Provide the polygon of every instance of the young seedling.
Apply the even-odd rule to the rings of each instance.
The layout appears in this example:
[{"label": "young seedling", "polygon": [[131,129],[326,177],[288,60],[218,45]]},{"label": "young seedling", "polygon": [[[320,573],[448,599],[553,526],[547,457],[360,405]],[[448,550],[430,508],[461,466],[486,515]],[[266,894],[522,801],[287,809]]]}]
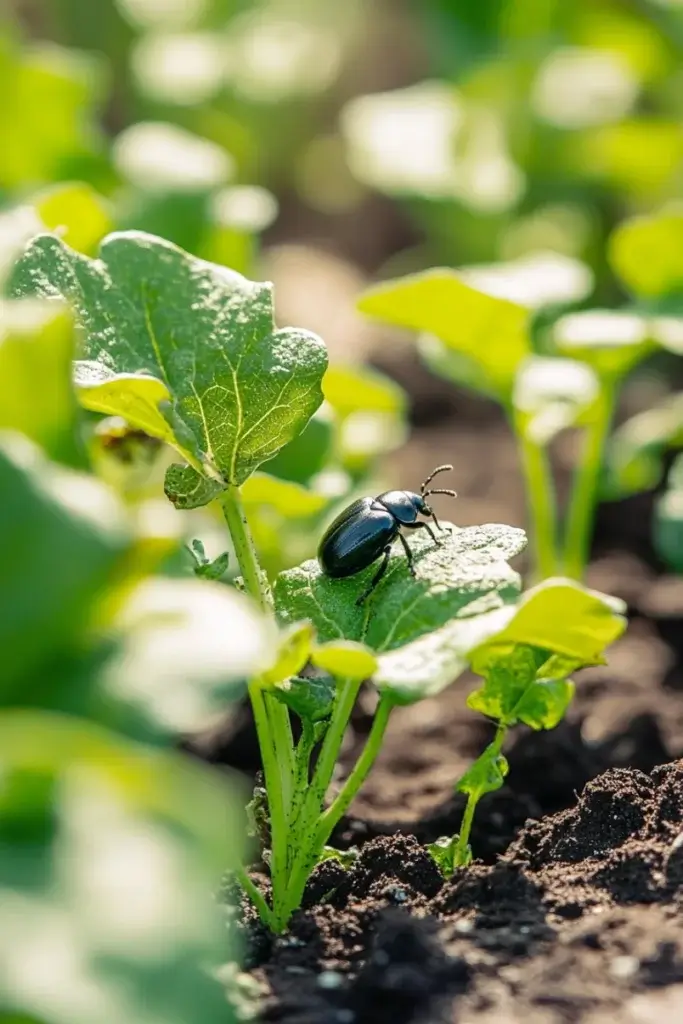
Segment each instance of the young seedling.
[{"label": "young seedling", "polygon": [[[270,288],[192,257],[159,238],[131,233],[106,238],[97,261],[81,256],[52,236],[37,237],[17,266],[13,282],[15,293],[67,298],[73,305],[83,333],[84,358],[76,367],[77,392],[85,407],[118,416],[176,449],[184,461],[168,468],[164,490],[178,508],[195,508],[215,501],[223,511],[241,574],[239,582],[271,623],[263,664],[247,683],[262,757],[264,785],[251,809],[252,830],[260,836],[271,877],[272,898],[268,901],[243,866],[236,875],[267,926],[280,933],[300,904],[311,872],[328,854],[329,837],[367,776],[381,746],[392,708],[434,695],[459,675],[470,661],[487,672],[481,709],[500,722],[495,745],[461,782],[471,797],[457,849],[457,860],[466,861],[468,830],[477,800],[504,772],[500,751],[505,730],[518,720],[553,725],[563,711],[572,688],[563,675],[569,667],[601,660],[603,647],[621,630],[621,620],[605,599],[563,581],[520,600],[521,580],[507,562],[526,546],[524,531],[500,524],[463,528],[444,522],[437,537],[424,529],[410,541],[411,563],[402,550],[388,552],[380,579],[369,557],[347,578],[331,578],[315,559],[278,574],[271,588],[257,556],[245,508],[265,491],[273,502],[287,495],[306,504],[309,492],[293,481],[270,482],[253,471],[301,433],[321,402],[326,356],[321,340],[305,331],[273,329]],[[371,681],[379,697],[365,745],[340,788],[330,800],[335,770],[348,724],[362,684]],[[510,657],[524,662],[515,676],[517,690],[495,705]],[[411,507],[433,518],[425,487]],[[301,735],[295,743],[291,715],[301,719]],[[200,574],[207,564],[200,548],[195,550]]]}]

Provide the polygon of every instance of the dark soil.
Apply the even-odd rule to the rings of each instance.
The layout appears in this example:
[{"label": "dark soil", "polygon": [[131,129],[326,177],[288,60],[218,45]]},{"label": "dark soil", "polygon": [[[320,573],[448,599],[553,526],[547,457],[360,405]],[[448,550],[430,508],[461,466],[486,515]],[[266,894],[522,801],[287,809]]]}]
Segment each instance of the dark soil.
[{"label": "dark soil", "polygon": [[[272,941],[253,920],[249,928],[250,972],[262,989],[262,1020],[291,1024],[633,1024],[683,1024],[683,760],[683,579],[667,576],[650,547],[652,494],[600,508],[588,584],[626,600],[630,620],[627,634],[609,650],[609,665],[577,674],[577,695],[566,722],[550,733],[516,730],[506,751],[511,769],[504,788],[480,802],[473,832],[474,866],[443,883],[422,844],[458,830],[463,804],[452,785],[490,738],[489,726],[466,709],[465,698],[474,681],[466,676],[435,698],[394,712],[381,754],[362,792],[333,839],[337,846],[359,845],[361,858],[348,874],[329,862],[320,868],[287,935]],[[419,378],[412,379],[418,428],[390,471],[407,485],[440,461],[454,462],[458,503],[441,511],[463,525],[495,521],[524,525],[523,493],[514,451],[506,426],[492,407],[444,394],[442,403],[421,403]],[[258,768],[258,753],[249,714],[245,707],[231,722],[192,744],[201,757],[254,773]],[[361,747],[371,719],[372,696],[362,697],[340,768],[340,778]],[[559,449],[560,485],[573,456]]]}]

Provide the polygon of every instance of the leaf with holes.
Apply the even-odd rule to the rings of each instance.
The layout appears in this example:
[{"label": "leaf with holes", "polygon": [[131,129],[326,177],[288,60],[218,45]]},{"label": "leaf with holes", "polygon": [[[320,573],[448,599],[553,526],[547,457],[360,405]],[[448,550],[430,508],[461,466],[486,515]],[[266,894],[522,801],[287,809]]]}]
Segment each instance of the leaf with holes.
[{"label": "leaf with holes", "polygon": [[33,240],[15,268],[12,284],[14,294],[65,298],[73,304],[84,335],[83,362],[77,365],[76,380],[82,403],[89,409],[123,416],[134,425],[176,447],[190,467],[183,475],[175,469],[171,489],[185,508],[208,499],[213,488],[200,489],[198,475],[222,485],[242,483],[259,464],[271,458],[301,431],[322,400],[321,381],[328,362],[323,342],[311,332],[295,329],[274,330],[271,284],[253,282],[228,269],[197,259],[165,240],[135,231],[111,234],[103,241],[97,261],[78,254],[54,236],[42,235]]}]

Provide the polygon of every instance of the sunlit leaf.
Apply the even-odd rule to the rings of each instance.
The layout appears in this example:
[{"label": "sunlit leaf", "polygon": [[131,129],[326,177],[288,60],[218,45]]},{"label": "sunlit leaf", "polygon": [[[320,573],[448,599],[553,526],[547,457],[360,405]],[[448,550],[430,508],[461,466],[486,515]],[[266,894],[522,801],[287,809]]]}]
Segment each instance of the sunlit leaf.
[{"label": "sunlit leaf", "polygon": [[261,678],[264,683],[270,685],[276,684],[300,673],[308,662],[315,637],[315,631],[312,625],[306,621],[287,627],[280,636],[275,661],[262,673]]},{"label": "sunlit leaf", "polygon": [[[436,336],[447,349],[475,367],[470,376],[478,374],[493,393],[503,396],[509,395],[517,368],[529,351],[529,311],[520,305],[472,288],[454,270],[435,269],[378,285],[366,291],[357,304],[362,312],[389,323]],[[471,383],[465,375],[465,383]]]},{"label": "sunlit leaf", "polygon": [[323,574],[318,562],[311,560],[296,568],[280,574],[273,588],[278,615],[285,623],[308,619],[314,623],[321,641],[340,639],[356,640],[379,652],[396,649],[456,618],[467,618],[498,607],[515,599],[520,587],[519,577],[506,562],[524,549],[526,539],[523,530],[497,524],[461,529],[446,523],[438,546],[424,533],[409,540],[415,556],[416,579],[410,577],[404,552],[397,548],[392,554],[386,574],[364,605],[357,607],[355,601],[365,589],[379,566],[374,565],[355,576],[344,579],[331,579]]},{"label": "sunlit leaf", "polygon": [[327,506],[328,500],[325,496],[310,490],[293,481],[286,480],[264,473],[256,472],[246,481],[242,489],[242,496],[246,506],[267,506],[273,509],[282,517],[297,519],[315,516]]},{"label": "sunlit leaf", "polygon": [[679,574],[683,574],[683,456],[678,455],[669,473],[667,488],[656,500],[654,513],[653,540],[658,554],[669,567]]},{"label": "sunlit leaf", "polygon": [[493,792],[501,788],[510,768],[506,759],[492,743],[484,751],[465,774],[460,778],[455,789],[477,799],[489,792]]},{"label": "sunlit leaf", "polygon": [[622,377],[654,350],[656,338],[652,324],[643,316],[635,312],[602,310],[592,310],[567,315],[559,319],[554,326],[553,334],[556,347],[563,354],[590,364],[599,376]]},{"label": "sunlit leaf", "polygon": [[341,417],[345,417],[355,412],[375,412],[391,414],[404,414],[406,406],[406,395],[402,388],[389,378],[366,367],[335,364],[327,369],[322,386],[325,398]]},{"label": "sunlit leaf", "polygon": [[101,240],[112,229],[112,219],[104,199],[96,193],[92,187],[85,183],[63,183],[44,190],[33,197],[33,204],[37,214],[47,230],[56,234],[73,249],[88,255],[94,254]]},{"label": "sunlit leaf", "polygon": [[66,309],[50,304],[28,300],[20,302],[0,302],[0,428],[19,431],[34,441],[54,460],[76,465],[83,459],[78,449],[76,434],[77,406],[71,381],[71,367],[74,343],[71,317]]},{"label": "sunlit leaf", "polygon": [[615,641],[623,632],[626,625],[624,603],[567,579],[558,578],[544,581],[523,595],[505,627],[471,654],[471,663],[475,672],[484,675],[489,664],[497,659],[499,650],[507,645],[524,644],[550,652],[564,655],[584,665],[603,664],[605,648]]},{"label": "sunlit leaf", "polygon": [[377,667],[377,660],[372,652],[364,645],[356,642],[346,640],[328,641],[312,650],[311,659],[315,666],[327,672],[338,679],[352,678],[356,680],[362,680],[371,678]]},{"label": "sunlit leaf", "polygon": [[664,296],[683,288],[683,210],[678,208],[664,209],[651,216],[641,216],[627,220],[617,227],[609,241],[608,254],[613,268],[630,290],[637,295],[649,298]]},{"label": "sunlit leaf", "polygon": [[[71,299],[84,332],[89,383],[87,407],[123,416],[131,423],[174,445],[192,467],[216,482],[242,483],[254,469],[298,434],[322,400],[320,382],[327,364],[324,344],[313,334],[295,329],[273,330],[271,285],[251,282],[229,270],[195,259],[173,245],[155,237],[133,232],[110,235],[101,246],[101,259],[93,261],[74,252],[53,236],[41,236],[32,243],[15,270],[14,292]],[[183,480],[182,498],[198,486],[189,472]]]}]

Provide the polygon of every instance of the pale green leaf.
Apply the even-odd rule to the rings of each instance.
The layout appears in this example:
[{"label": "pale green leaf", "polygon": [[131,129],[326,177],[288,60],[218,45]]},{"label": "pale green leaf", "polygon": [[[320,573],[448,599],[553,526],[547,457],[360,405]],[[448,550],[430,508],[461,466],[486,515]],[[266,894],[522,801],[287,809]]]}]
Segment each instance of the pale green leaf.
[{"label": "pale green leaf", "polygon": [[71,382],[71,365],[74,342],[71,317],[65,308],[33,300],[0,303],[0,428],[19,431],[38,444],[52,459],[76,465],[83,459],[78,450],[76,436],[77,407]]},{"label": "pale green leaf", "polygon": [[635,217],[627,220],[617,227],[609,240],[608,254],[612,267],[626,285],[635,295],[650,299],[663,297],[683,289],[683,210],[680,205],[663,209],[651,215]]},{"label": "pale green leaf", "polygon": [[492,742],[481,754],[466,773],[461,777],[456,786],[457,791],[465,793],[477,800],[487,793],[496,791],[501,788],[508,773],[509,767],[507,760],[499,751],[496,745]]},{"label": "pale green leaf", "polygon": [[554,342],[559,352],[590,364],[599,376],[622,377],[654,350],[658,333],[652,323],[645,317],[635,312],[603,310],[591,310],[569,314],[559,319],[554,326],[553,333]]},{"label": "pale green leaf", "polygon": [[529,310],[519,305],[472,288],[452,269],[438,268],[378,285],[365,292],[358,301],[358,308],[368,315],[392,324],[436,336],[445,346],[474,366],[464,382],[469,383],[478,375],[487,389],[501,397],[507,397],[511,390],[515,373],[522,359],[529,354]]},{"label": "pale green leaf", "polygon": [[[123,415],[128,421],[174,445],[194,467],[213,480],[238,484],[300,432],[323,398],[320,384],[327,362],[323,342],[308,331],[273,328],[272,287],[195,258],[162,239],[136,232],[112,234],[102,242],[99,261],[75,253],[53,236],[40,236],[32,242],[14,271],[14,293],[64,297],[73,302],[84,334],[84,353],[98,388],[111,382],[106,412]],[[125,399],[132,385],[135,399]],[[142,401],[142,416],[133,420]],[[170,406],[158,408],[167,396]],[[111,405],[118,390],[117,408]]]},{"label": "pale green leaf", "polygon": [[101,240],[112,228],[112,219],[105,200],[88,183],[78,182],[56,184],[32,196],[32,203],[45,229],[56,234],[73,249],[88,255],[94,254]]},{"label": "pale green leaf", "polygon": [[364,366],[334,364],[327,369],[322,386],[325,398],[330,405],[340,416],[345,417],[355,412],[362,411],[400,415],[404,414],[406,406],[406,395],[402,388],[388,377]]},{"label": "pale green leaf", "polygon": [[600,385],[596,375],[590,366],[576,360],[549,357],[533,356],[523,362],[516,375],[512,402],[517,414],[517,426],[536,445],[541,447],[549,444],[558,433],[568,428],[585,424],[599,394]]},{"label": "pale green leaf", "polygon": [[311,623],[304,622],[294,624],[286,628],[281,634],[276,644],[277,653],[274,662],[262,673],[261,678],[265,685],[274,685],[300,673],[308,662],[315,637],[315,631]]},{"label": "pale green leaf", "polygon": [[498,651],[508,645],[525,644],[553,653],[565,655],[584,665],[601,664],[605,663],[604,650],[622,634],[626,625],[624,603],[593,590],[588,589],[569,579],[556,578],[547,580],[528,591],[521,599],[512,618],[500,632],[489,639],[472,653],[471,659],[473,670],[484,676],[488,665],[498,657]]},{"label": "pale green leaf", "polygon": [[570,680],[551,680],[539,679],[530,685],[518,702],[514,710],[515,718],[535,730],[555,728],[565,716],[567,709],[573,698],[575,690],[575,684]]},{"label": "pale green leaf", "polygon": [[311,660],[315,666],[327,672],[338,679],[348,678],[358,680],[370,679],[377,668],[377,660],[372,652],[365,645],[347,640],[335,640],[315,647],[311,654]]},{"label": "pale green leaf", "polygon": [[416,579],[411,578],[404,552],[396,543],[386,574],[364,605],[357,607],[355,601],[365,589],[378,567],[378,562],[357,575],[344,579],[331,579],[323,574],[318,562],[313,560],[280,574],[275,583],[274,592],[277,613],[285,623],[308,619],[313,622],[322,641],[340,638],[360,641],[376,652],[393,650],[443,625],[453,618],[465,618],[489,611],[515,599],[520,587],[519,577],[506,562],[525,548],[526,540],[523,530],[496,524],[461,529],[444,523],[444,531],[437,546],[424,530],[408,541],[415,555]]},{"label": "pale green leaf", "polygon": [[319,514],[328,504],[327,497],[308,489],[300,484],[263,473],[256,472],[246,481],[242,488],[242,498],[248,513],[250,506],[265,506],[271,508],[281,516],[288,519],[305,519]]},{"label": "pale green leaf", "polygon": [[467,667],[469,652],[502,629],[514,611],[514,603],[494,610],[463,618],[457,618],[438,629],[428,632],[409,643],[380,655],[373,682],[379,691],[389,695],[395,704],[408,704],[436,695],[458,678]]}]

